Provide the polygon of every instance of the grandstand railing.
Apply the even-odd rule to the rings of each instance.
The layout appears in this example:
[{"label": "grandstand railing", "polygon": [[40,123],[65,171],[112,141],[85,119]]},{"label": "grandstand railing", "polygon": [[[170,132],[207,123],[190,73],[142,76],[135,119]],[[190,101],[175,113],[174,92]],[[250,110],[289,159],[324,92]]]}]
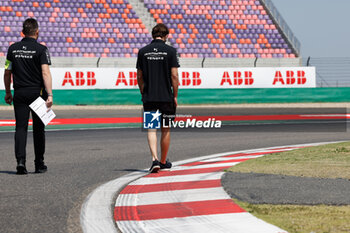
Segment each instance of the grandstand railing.
[{"label": "grandstand railing", "polygon": [[300,56],[301,44],[299,40],[296,37],[288,25],[275,6],[271,0],[261,0],[261,1],[268,9],[271,15],[278,24],[281,29],[283,34],[284,34],[290,43],[297,54],[299,56]]},{"label": "grandstand railing", "polygon": [[[184,68],[219,68],[230,67],[232,68],[237,67],[241,68],[242,67],[297,67],[302,65],[302,62],[300,58],[280,58],[282,59],[273,58],[275,59],[259,58],[231,59],[232,58],[179,58],[181,67]],[[52,67],[79,67],[102,68],[134,68],[136,65],[136,58],[134,57],[129,58],[93,57],[52,57]],[[0,57],[0,64],[5,64],[5,57]]]},{"label": "grandstand railing", "polygon": [[316,81],[317,87],[350,87],[350,57],[341,57],[337,58],[335,57],[331,58],[327,57],[318,58],[311,57],[303,59],[303,64],[316,67]]}]

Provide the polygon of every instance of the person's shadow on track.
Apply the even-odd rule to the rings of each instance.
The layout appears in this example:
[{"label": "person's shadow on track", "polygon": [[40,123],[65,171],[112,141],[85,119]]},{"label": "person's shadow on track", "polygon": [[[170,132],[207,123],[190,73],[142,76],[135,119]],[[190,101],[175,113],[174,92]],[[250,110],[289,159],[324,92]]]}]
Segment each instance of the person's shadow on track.
[{"label": "person's shadow on track", "polygon": [[12,175],[16,175],[16,171],[0,171],[0,174],[7,174]]},{"label": "person's shadow on track", "polygon": [[[15,171],[0,171],[0,174],[17,175],[17,172]],[[32,174],[34,174],[37,175],[41,173],[29,172],[28,170],[28,174],[25,175]]]}]

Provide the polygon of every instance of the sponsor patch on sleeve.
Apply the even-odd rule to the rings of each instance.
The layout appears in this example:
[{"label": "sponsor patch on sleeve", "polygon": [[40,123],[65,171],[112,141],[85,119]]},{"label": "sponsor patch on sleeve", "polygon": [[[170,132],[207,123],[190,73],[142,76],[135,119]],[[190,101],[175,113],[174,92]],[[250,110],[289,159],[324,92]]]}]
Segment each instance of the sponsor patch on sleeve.
[{"label": "sponsor patch on sleeve", "polygon": [[8,70],[12,70],[12,62],[10,60],[6,59],[5,64],[5,69]]}]

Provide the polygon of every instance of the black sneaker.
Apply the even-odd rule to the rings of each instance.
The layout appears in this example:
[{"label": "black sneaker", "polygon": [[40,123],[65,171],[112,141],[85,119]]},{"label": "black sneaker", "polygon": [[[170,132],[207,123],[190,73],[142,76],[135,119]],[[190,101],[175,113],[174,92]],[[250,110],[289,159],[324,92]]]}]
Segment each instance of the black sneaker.
[{"label": "black sneaker", "polygon": [[26,168],[25,164],[19,163],[16,168],[17,169],[17,173],[15,174],[19,175],[23,175],[28,173]]},{"label": "black sneaker", "polygon": [[160,164],[158,160],[154,160],[152,163],[152,165],[150,169],[148,170],[152,173],[157,173],[159,171],[160,167],[160,165],[158,164]]},{"label": "black sneaker", "polygon": [[35,173],[45,173],[47,170],[47,166],[45,164],[41,164],[39,165],[35,165]]},{"label": "black sneaker", "polygon": [[160,169],[170,169],[172,167],[172,163],[168,161],[167,160],[165,164],[164,164],[160,162],[159,165],[160,163]]}]

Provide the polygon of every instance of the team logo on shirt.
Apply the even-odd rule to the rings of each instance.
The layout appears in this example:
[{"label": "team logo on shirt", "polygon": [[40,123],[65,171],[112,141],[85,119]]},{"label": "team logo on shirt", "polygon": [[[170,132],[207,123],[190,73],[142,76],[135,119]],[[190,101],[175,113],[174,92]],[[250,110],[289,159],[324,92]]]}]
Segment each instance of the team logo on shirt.
[{"label": "team logo on shirt", "polygon": [[159,117],[163,114],[161,114],[158,109],[155,113],[155,111],[144,112],[143,117],[143,128],[146,129],[159,129],[161,126],[161,117]]}]

